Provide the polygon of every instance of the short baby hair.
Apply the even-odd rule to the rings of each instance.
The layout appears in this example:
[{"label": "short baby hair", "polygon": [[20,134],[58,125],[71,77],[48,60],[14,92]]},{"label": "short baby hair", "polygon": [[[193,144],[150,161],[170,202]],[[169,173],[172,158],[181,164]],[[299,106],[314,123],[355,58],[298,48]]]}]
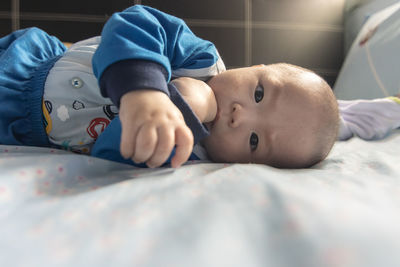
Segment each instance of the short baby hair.
[{"label": "short baby hair", "polygon": [[318,77],[319,86],[313,87],[312,93],[316,100],[316,104],[318,109],[318,118],[314,124],[312,130],[314,140],[312,149],[308,156],[293,162],[284,162],[278,163],[279,167],[290,168],[305,168],[310,167],[324,160],[328,155],[337,139],[340,119],[337,101],[329,84],[320,76],[311,70],[298,66],[286,63],[271,64],[276,68],[280,68],[280,70],[297,80],[300,84],[301,82],[300,76],[305,73],[310,73]]},{"label": "short baby hair", "polygon": [[321,78],[321,82],[322,86],[318,96],[320,98],[321,106],[321,115],[325,117],[319,121],[318,127],[314,128],[316,140],[316,144],[314,154],[310,158],[307,164],[311,166],[325,159],[328,155],[337,139],[338,135],[340,122],[339,111],[337,101],[330,86],[325,80]]}]

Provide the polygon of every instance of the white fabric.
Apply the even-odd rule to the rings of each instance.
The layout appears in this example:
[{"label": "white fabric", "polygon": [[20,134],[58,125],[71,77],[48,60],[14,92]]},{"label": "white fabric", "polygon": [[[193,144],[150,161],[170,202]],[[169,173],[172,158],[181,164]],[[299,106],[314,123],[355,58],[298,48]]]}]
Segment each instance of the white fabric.
[{"label": "white fabric", "polygon": [[354,135],[367,140],[376,139],[380,139],[388,135],[393,130],[400,127],[400,99],[396,98],[382,98],[384,99],[364,100],[354,100],[350,101],[338,100],[338,103],[341,116],[341,122],[338,140],[346,140],[350,138]]},{"label": "white fabric", "polygon": [[117,107],[113,104],[109,98],[105,98],[101,95],[97,80],[93,73],[92,66],[92,57],[97,48],[100,41],[100,37],[95,37],[77,43],[71,46],[67,51],[62,58],[58,60],[50,71],[45,84],[43,100],[48,107],[50,106],[50,118],[51,130],[48,134],[50,141],[54,144],[60,145],[66,149],[70,149],[77,152],[89,153],[91,146],[98,136],[109,123],[118,111]]}]

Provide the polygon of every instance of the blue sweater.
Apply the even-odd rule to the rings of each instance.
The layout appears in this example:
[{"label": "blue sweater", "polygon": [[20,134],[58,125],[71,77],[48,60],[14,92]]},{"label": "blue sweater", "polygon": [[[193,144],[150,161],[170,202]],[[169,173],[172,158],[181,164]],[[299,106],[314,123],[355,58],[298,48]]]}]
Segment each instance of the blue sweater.
[{"label": "blue sweater", "polygon": [[[110,98],[118,107],[121,96],[130,91],[141,89],[152,89],[161,91],[167,94],[176,106],[181,110],[186,123],[193,132],[195,144],[208,135],[208,131],[201,123],[173,85],[168,83],[173,76],[187,76],[197,78],[208,78],[225,70],[224,66],[213,44],[194,35],[184,22],[180,19],[149,7],[136,5],[119,13],[115,13],[106,24],[102,32],[101,42],[93,57],[93,70],[99,81],[102,95]],[[145,166],[135,164],[130,160],[126,160],[121,157],[119,149],[120,145],[121,123],[116,117],[98,138],[92,150],[92,155],[98,157],[139,166]],[[190,159],[198,159],[193,153]],[[169,163],[174,151],[166,163]]]}]

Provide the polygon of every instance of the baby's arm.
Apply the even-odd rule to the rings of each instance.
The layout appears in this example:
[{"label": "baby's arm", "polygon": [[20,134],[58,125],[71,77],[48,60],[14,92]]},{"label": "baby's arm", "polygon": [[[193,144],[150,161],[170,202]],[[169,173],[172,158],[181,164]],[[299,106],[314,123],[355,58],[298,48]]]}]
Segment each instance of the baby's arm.
[{"label": "baby's arm", "polygon": [[203,81],[187,77],[181,77],[170,82],[178,89],[178,90],[194,112],[201,122],[205,123],[210,122],[214,120],[217,112],[217,104],[215,96],[211,88]]},{"label": "baby's arm", "polygon": [[[153,154],[157,154],[170,146],[171,140],[183,148],[177,154],[172,161],[172,166],[178,166],[185,161],[184,156],[188,150],[192,150],[192,133],[190,138],[182,124],[183,120],[181,115],[172,102],[164,99],[169,96],[167,84],[171,76],[172,70],[204,70],[199,72],[203,76],[213,72],[203,73],[206,68],[220,70],[217,66],[218,54],[213,44],[197,37],[193,34],[182,20],[148,7],[136,5],[112,16],[103,28],[101,42],[93,57],[93,72],[99,80],[102,95],[110,98],[120,109],[120,118],[122,126],[121,147],[121,153],[125,156],[132,156],[134,160],[143,160],[150,152],[141,152],[140,157],[136,158],[136,151],[143,146],[154,146]],[[156,126],[150,126],[154,129],[149,131],[146,121],[150,123],[149,117],[153,116],[158,115],[160,129],[172,129],[176,135],[172,136],[168,130],[166,139],[161,139],[152,145],[155,139],[147,137],[155,131]],[[151,100],[155,102],[141,109],[137,108],[136,96],[143,100],[142,93],[134,94],[142,90],[154,90],[157,96],[152,94]],[[153,159],[149,156],[150,165],[155,166]],[[136,146],[138,140],[144,145]],[[139,119],[140,123],[134,122],[139,117],[145,117]],[[158,148],[159,142],[165,144]],[[155,161],[159,163],[158,156]],[[160,97],[160,93],[166,95]],[[152,102],[148,98],[146,102]],[[164,117],[160,114],[164,112]]]}]

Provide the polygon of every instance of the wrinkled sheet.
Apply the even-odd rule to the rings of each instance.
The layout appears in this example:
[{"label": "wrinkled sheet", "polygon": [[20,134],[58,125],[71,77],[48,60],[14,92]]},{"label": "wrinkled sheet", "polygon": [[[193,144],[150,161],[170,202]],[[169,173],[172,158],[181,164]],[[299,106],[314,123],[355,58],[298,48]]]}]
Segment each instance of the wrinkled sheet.
[{"label": "wrinkled sheet", "polygon": [[384,140],[369,142],[354,138],[346,142],[337,143],[327,160],[310,169],[284,170],[255,164],[189,164],[178,169],[139,169],[82,155],[44,148],[0,146],[0,266],[166,266],[236,266],[291,267],[336,266],[389,267],[400,266],[400,131]]}]

